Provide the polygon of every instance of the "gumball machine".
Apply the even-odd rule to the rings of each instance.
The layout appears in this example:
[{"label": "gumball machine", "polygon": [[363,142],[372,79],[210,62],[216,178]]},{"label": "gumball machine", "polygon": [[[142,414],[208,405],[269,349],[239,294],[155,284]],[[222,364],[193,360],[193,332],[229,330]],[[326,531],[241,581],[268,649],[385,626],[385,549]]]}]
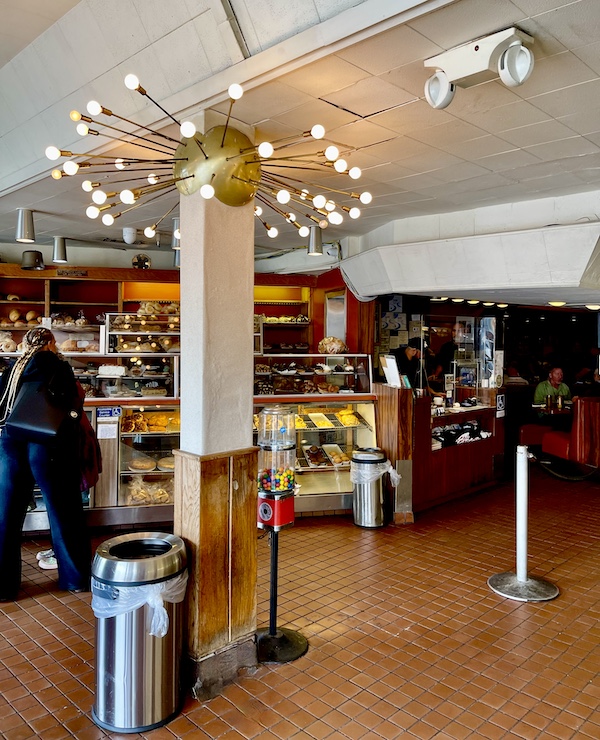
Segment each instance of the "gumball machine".
[{"label": "gumball machine", "polygon": [[280,530],[294,524],[295,461],[296,455],[295,414],[289,407],[275,406],[263,409],[259,416],[257,442],[259,448],[258,463],[258,512],[257,527],[268,530],[271,556],[270,591],[270,617],[268,630],[259,630],[257,634],[257,653],[260,662],[287,662],[303,655],[308,650],[308,643],[305,637],[295,631],[276,627],[278,562],[278,538]]}]

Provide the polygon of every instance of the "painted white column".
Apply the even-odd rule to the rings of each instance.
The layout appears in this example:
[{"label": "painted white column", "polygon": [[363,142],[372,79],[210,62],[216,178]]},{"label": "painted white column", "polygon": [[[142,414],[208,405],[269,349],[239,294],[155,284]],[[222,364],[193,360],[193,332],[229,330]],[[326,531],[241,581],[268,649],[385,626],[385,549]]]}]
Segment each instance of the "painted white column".
[{"label": "painted white column", "polygon": [[181,197],[180,218],[181,242],[181,450],[202,456],[250,447],[252,443],[254,230],[253,203],[240,207],[227,206],[213,198],[208,201],[196,194]]}]

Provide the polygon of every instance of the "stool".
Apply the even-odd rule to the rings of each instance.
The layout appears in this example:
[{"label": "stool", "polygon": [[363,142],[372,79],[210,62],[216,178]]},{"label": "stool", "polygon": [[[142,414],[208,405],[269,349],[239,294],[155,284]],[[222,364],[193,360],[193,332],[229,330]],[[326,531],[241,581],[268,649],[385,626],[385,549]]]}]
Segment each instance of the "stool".
[{"label": "stool", "polygon": [[542,445],[543,439],[546,434],[548,434],[551,429],[547,426],[531,423],[522,425],[519,430],[519,441],[520,445],[530,446],[533,445]]}]

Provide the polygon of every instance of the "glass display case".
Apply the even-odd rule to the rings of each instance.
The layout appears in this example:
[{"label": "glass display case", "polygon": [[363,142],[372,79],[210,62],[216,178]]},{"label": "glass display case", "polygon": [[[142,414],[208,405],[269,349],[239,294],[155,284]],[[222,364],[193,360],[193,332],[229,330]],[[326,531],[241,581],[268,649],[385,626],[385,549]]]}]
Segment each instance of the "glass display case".
[{"label": "glass display case", "polygon": [[330,395],[349,396],[370,394],[372,381],[371,360],[369,355],[348,353],[343,355],[303,354],[266,354],[254,357],[254,395],[279,397],[284,396],[315,396]]},{"label": "glass display case", "polygon": [[118,506],[143,506],[172,503],[174,491],[174,461],[173,450],[179,447],[180,419],[179,408],[174,406],[166,406],[150,409],[143,407],[128,406],[124,408],[120,423]]},{"label": "glass display case", "polygon": [[[374,400],[358,400],[339,395],[315,402],[306,398],[293,403],[285,402],[295,417],[295,429],[296,443],[294,467],[296,485],[295,512],[338,511],[351,510],[353,485],[350,479],[350,460],[352,451],[358,447],[376,447]],[[255,431],[260,423],[260,411],[266,407],[263,399],[255,398]]]}]

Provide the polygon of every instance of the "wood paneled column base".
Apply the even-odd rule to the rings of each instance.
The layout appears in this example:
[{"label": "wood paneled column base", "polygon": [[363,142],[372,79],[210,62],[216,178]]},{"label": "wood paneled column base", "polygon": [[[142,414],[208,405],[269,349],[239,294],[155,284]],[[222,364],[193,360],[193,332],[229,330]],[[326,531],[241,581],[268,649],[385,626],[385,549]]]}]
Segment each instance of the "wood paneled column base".
[{"label": "wood paneled column base", "polygon": [[214,696],[223,684],[235,677],[239,668],[257,664],[255,643],[257,600],[256,592],[257,570],[257,447],[209,455],[198,455],[179,450],[175,452],[175,478],[174,533],[183,538],[188,548],[189,579],[187,595],[187,650],[190,661],[192,690],[197,697]]}]

